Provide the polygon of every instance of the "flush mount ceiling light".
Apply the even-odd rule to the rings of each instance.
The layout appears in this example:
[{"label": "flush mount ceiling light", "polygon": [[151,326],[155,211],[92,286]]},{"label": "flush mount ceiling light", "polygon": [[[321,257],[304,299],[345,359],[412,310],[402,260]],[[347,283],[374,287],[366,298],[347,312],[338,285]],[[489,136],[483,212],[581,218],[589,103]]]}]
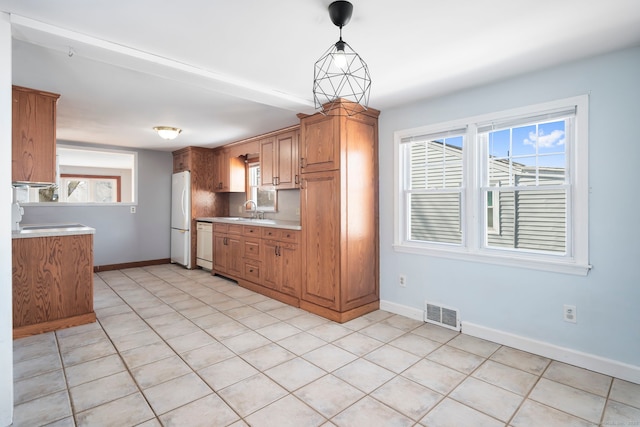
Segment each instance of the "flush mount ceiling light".
[{"label": "flush mount ceiling light", "polygon": [[172,140],[176,138],[181,132],[182,131],[180,128],[163,126],[157,126],[153,128],[158,134],[161,138],[168,140]]},{"label": "flush mount ceiling light", "polygon": [[329,5],[329,14],[333,23],[340,28],[340,39],[329,48],[315,64],[313,89],[315,108],[327,115],[345,115],[352,116],[366,110],[368,105],[371,82],[369,71],[367,65],[360,57],[342,38],[342,29],[350,20],[354,6],[349,1],[335,1]]}]

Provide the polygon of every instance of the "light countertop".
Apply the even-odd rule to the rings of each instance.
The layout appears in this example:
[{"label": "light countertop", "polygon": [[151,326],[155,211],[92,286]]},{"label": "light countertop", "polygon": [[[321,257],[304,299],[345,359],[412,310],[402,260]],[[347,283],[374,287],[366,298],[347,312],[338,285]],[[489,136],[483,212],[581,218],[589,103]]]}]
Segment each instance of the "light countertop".
[{"label": "light countertop", "polygon": [[90,234],[95,234],[95,229],[81,224],[24,224],[19,231],[12,231],[12,238],[31,238],[40,237],[63,236]]},{"label": "light countertop", "polygon": [[195,219],[196,221],[207,222],[215,222],[244,225],[252,225],[266,227],[278,228],[294,230],[301,230],[301,224],[297,221],[266,219],[254,219],[246,217],[200,217]]}]

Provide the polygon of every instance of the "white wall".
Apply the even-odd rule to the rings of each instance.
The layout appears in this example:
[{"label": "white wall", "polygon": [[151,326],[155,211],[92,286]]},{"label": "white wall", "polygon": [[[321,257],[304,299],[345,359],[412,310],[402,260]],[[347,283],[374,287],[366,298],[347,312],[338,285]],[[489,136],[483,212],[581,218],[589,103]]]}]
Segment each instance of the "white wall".
[{"label": "white wall", "polygon": [[8,14],[0,12],[0,202],[0,349],[0,426],[7,426],[11,424],[13,412],[13,373],[12,328],[11,245],[11,229],[10,225],[12,196],[11,185],[11,112],[12,106],[11,83],[11,26]]},{"label": "white wall", "polygon": [[[390,307],[418,314],[426,299],[459,309],[464,331],[467,324],[470,331],[485,331],[508,342],[510,337],[533,348],[562,350],[568,361],[588,360],[586,366],[596,370],[600,365],[617,366],[629,379],[640,382],[640,236],[638,213],[640,209],[640,143],[637,125],[640,119],[640,47],[549,69],[443,97],[383,111],[380,117],[381,300]],[[394,226],[393,207],[393,131],[579,95],[590,95],[589,183],[590,261],[594,269],[585,277],[490,265],[394,252],[392,247]],[[563,303],[577,306],[577,324],[564,322],[562,316]],[[405,274],[409,280],[406,289],[397,286],[399,274]]]},{"label": "white wall", "polygon": [[[94,238],[94,265],[98,266],[149,260],[165,259],[170,257],[170,220],[171,178],[173,165],[171,152],[165,152],[149,150],[133,150],[138,152],[138,200],[135,214],[130,214],[130,205],[90,206],[66,206],[62,204],[54,206],[42,206],[34,205],[24,206],[25,213],[22,223],[80,223],[97,229]],[[65,145],[71,145],[65,141]]]}]

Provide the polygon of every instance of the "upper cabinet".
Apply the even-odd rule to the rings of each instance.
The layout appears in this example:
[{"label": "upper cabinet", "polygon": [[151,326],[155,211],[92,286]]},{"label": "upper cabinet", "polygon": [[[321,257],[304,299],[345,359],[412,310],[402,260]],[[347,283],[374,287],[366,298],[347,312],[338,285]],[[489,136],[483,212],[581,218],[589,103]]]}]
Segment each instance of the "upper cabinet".
[{"label": "upper cabinet", "polygon": [[12,182],[47,183],[54,183],[56,179],[56,104],[60,95],[16,86],[12,86]]},{"label": "upper cabinet", "polygon": [[213,192],[245,192],[245,167],[244,158],[233,155],[229,148],[225,147],[213,150]]},{"label": "upper cabinet", "polygon": [[318,114],[301,120],[300,163],[300,170],[302,174],[323,171],[336,170],[340,168],[340,120],[327,120],[325,115]]},{"label": "upper cabinet", "polygon": [[273,187],[276,189],[288,189],[299,188],[299,170],[298,151],[299,129],[273,135],[261,140],[260,147],[261,181],[261,185]]},{"label": "upper cabinet", "polygon": [[190,155],[191,151],[188,147],[180,150],[173,152],[173,173],[177,173],[185,171],[191,171],[191,157]]}]

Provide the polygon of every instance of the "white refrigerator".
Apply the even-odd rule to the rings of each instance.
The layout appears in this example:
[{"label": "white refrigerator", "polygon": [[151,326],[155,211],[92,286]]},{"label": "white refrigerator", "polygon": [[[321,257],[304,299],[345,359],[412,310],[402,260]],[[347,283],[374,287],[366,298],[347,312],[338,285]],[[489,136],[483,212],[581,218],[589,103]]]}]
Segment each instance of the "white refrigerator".
[{"label": "white refrigerator", "polygon": [[171,262],[190,268],[191,255],[190,251],[191,247],[191,195],[190,174],[189,170],[184,172],[176,173],[172,174],[171,213]]}]

